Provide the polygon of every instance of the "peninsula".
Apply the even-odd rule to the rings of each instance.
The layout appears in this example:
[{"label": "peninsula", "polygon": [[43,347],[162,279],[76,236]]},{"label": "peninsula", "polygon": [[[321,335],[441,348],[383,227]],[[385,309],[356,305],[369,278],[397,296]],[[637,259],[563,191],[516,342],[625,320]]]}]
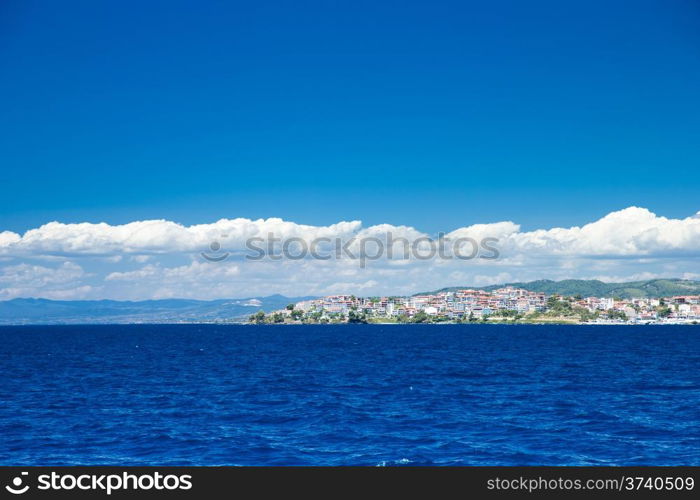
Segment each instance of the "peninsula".
[{"label": "peninsula", "polygon": [[[269,314],[259,311],[249,317],[249,322],[258,324],[267,323],[277,324],[292,323],[470,323],[477,322],[500,323],[545,323],[642,324],[662,323],[669,324],[698,324],[700,320],[700,294],[681,294],[663,297],[605,297],[547,293],[514,286],[502,286],[489,289],[446,289],[432,293],[424,293],[411,296],[359,297],[352,295],[334,295],[292,303]],[[532,282],[541,284],[557,282]]]}]

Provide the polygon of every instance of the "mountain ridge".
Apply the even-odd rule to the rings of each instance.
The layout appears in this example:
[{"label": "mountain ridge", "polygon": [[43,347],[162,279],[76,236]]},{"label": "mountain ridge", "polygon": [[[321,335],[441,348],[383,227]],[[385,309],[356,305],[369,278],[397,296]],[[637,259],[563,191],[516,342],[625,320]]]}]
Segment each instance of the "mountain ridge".
[{"label": "mountain ridge", "polygon": [[17,298],[0,302],[0,325],[35,324],[98,324],[210,322],[241,322],[246,320],[249,315],[261,309],[267,311],[284,308],[287,304],[309,299],[315,297],[287,297],[277,294],[265,297],[253,297],[238,299],[199,300],[195,299],[155,299],[140,301],[92,300],[63,301],[40,298]]},{"label": "mountain ridge", "polygon": [[654,298],[678,295],[695,295],[700,294],[700,281],[670,278],[625,282],[605,282],[598,280],[582,280],[572,279],[556,281],[550,280],[537,280],[529,282],[516,282],[478,287],[462,286],[448,287],[433,291],[420,293],[414,295],[431,294],[448,291],[454,291],[464,289],[472,289],[490,291],[506,286],[510,286],[536,292],[569,296],[577,295],[603,297],[618,297],[623,299],[636,298]]}]

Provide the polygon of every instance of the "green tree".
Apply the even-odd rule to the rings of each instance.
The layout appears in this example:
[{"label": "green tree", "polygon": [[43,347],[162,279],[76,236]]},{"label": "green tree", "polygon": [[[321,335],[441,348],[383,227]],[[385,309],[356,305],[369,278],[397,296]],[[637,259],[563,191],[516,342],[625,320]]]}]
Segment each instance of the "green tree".
[{"label": "green tree", "polygon": [[666,306],[660,306],[656,308],[657,314],[658,317],[662,318],[666,318],[671,315],[672,310],[670,307]]},{"label": "green tree", "polygon": [[264,322],[265,320],[265,315],[264,311],[261,310],[256,313],[250,316],[249,318],[249,322],[259,324]]},{"label": "green tree", "polygon": [[367,323],[367,317],[365,313],[361,313],[357,312],[354,308],[349,311],[348,316],[348,323]]},{"label": "green tree", "polygon": [[623,311],[612,309],[606,310],[606,314],[609,319],[618,319],[624,321],[626,321],[628,318],[625,312]]},{"label": "green tree", "polygon": [[582,307],[574,307],[571,311],[579,316],[580,321],[590,321],[595,319],[599,316],[597,312],[592,312]]},{"label": "green tree", "polygon": [[414,323],[425,323],[430,322],[430,318],[428,314],[423,311],[419,311],[412,317],[411,321]]}]

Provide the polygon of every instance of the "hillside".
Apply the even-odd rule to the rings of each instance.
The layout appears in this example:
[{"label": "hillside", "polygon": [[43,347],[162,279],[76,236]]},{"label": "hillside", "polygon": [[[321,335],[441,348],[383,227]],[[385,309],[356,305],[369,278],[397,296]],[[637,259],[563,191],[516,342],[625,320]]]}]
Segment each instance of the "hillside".
[{"label": "hillside", "polygon": [[423,293],[437,293],[443,291],[453,291],[461,289],[480,289],[490,291],[506,286],[511,286],[537,292],[570,296],[580,295],[585,296],[632,298],[660,297],[678,295],[700,295],[700,281],[696,281],[676,279],[660,279],[619,283],[608,283],[597,280],[576,280],[572,279],[563,281],[541,280],[529,282],[517,282],[483,287],[461,286],[445,288],[432,292]]}]

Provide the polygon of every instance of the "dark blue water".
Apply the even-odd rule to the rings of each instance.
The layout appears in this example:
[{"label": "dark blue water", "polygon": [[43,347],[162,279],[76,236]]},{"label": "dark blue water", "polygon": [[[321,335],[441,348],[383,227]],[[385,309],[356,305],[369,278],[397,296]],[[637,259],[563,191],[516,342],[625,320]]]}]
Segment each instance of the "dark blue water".
[{"label": "dark blue water", "polygon": [[140,326],[2,327],[0,333],[0,464],[30,465],[87,464],[371,464],[576,465],[595,464],[700,464],[700,326],[500,326],[496,325],[326,326]]}]

